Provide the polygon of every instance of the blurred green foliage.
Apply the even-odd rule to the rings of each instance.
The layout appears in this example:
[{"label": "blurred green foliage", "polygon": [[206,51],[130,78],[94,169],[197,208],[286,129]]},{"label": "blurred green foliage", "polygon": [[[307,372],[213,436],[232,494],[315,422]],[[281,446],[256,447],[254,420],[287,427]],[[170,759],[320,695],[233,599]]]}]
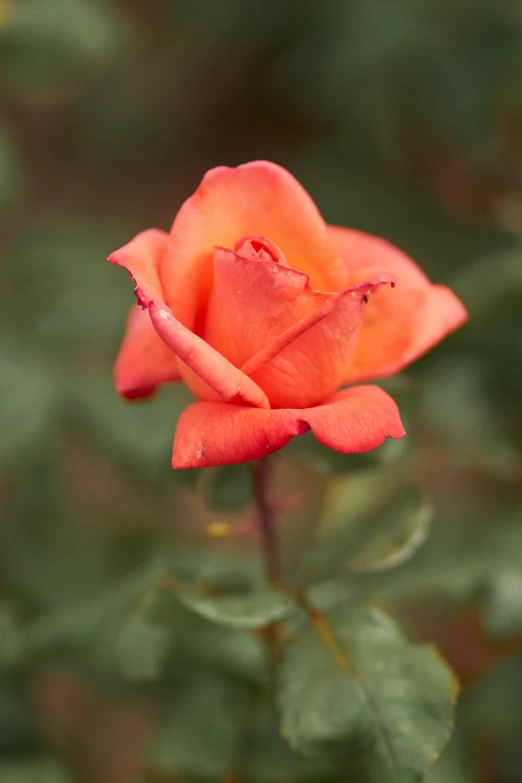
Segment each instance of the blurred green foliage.
[{"label": "blurred green foliage", "polygon": [[[518,783],[522,774],[520,706],[522,606],[522,84],[522,7],[511,0],[326,0],[322,3],[142,0],[0,0],[0,245],[0,780],[4,783],[154,783],[162,781],[420,781],[449,738],[455,685],[443,660],[422,642],[437,645],[461,682],[456,734],[426,778],[431,783]],[[288,167],[311,192],[327,220],[382,234],[411,253],[434,279],[454,287],[469,309],[471,322],[400,377],[383,383],[398,401],[409,435],[360,457],[332,454],[307,437],[292,442],[274,465],[280,546],[289,584],[307,588],[307,599],[323,613],[320,627],[292,595],[267,589],[255,534],[246,466],[174,475],[169,466],[174,421],[191,397],[179,386],[146,405],[125,406],[112,390],[112,365],[132,297],[128,280],[103,260],[137,231],[152,225],[166,228],[207,167],[270,158]],[[266,638],[276,621],[284,631],[283,655],[275,680],[267,661]],[[218,530],[237,530],[230,538],[215,537]]]}]

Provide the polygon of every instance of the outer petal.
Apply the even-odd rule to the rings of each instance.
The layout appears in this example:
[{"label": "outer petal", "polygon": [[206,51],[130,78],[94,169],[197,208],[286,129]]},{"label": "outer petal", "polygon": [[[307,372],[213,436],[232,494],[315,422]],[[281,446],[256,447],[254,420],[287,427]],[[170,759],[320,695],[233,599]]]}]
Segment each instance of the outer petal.
[{"label": "outer petal", "polygon": [[327,227],[310,197],[298,182],[284,169],[272,163],[257,161],[234,168],[221,167],[208,171],[194,195],[183,204],[172,226],[167,253],[163,259],[160,272],[166,302],[180,321],[190,328],[194,328],[198,313],[207,301],[212,283],[212,254],[215,246],[232,248],[243,236],[254,235],[266,236],[281,248],[291,266],[309,275],[313,287],[322,290],[339,290],[344,286],[346,272],[330,243]]},{"label": "outer petal", "polygon": [[152,227],[136,235],[131,241],[121,248],[113,252],[108,258],[108,262],[124,267],[141,288],[150,296],[163,297],[159,273],[159,267],[161,259],[167,247],[168,239],[168,233]]},{"label": "outer petal", "polygon": [[129,400],[151,396],[155,392],[157,385],[179,380],[180,376],[176,357],[159,336],[153,326],[149,314],[135,305],[129,313],[126,332],[115,362],[114,373],[114,381],[118,393]]},{"label": "outer petal", "polygon": [[238,463],[261,458],[285,446],[290,439],[311,429],[319,441],[328,447],[343,453],[360,453],[378,447],[387,436],[398,438],[405,434],[396,404],[386,392],[376,386],[360,386],[339,392],[322,405],[313,408],[265,410],[210,402],[197,402],[188,407],[179,419],[174,442],[173,465],[175,469],[196,468]]},{"label": "outer petal", "polygon": [[356,352],[353,361],[347,368],[344,381],[350,383],[390,375],[399,371],[426,352],[467,320],[467,312],[461,301],[449,288],[432,284],[412,259],[385,240],[355,230],[330,227],[330,231],[339,253],[343,257],[351,275],[360,275],[366,266],[378,266],[390,269],[396,276],[396,289],[392,292],[383,287],[376,291],[362,321]]},{"label": "outer petal", "polygon": [[[129,400],[152,395],[158,384],[174,381],[180,378],[176,357],[158,336],[147,314],[133,306],[129,315],[126,332],[116,360],[114,371],[115,385],[118,392]],[[162,295],[158,272],[159,260],[166,247],[168,236],[165,232],[155,229],[150,229],[139,234],[124,247],[114,252],[109,258],[109,262],[125,267],[134,278],[153,295]]]},{"label": "outer petal", "polygon": [[430,284],[430,280],[416,263],[409,256],[386,239],[351,228],[328,226],[330,238],[338,254],[343,260],[351,277],[369,267],[385,268],[394,273],[401,287],[419,287]]},{"label": "outer petal", "polygon": [[150,319],[154,328],[163,341],[179,359],[183,379],[197,395],[213,399],[218,396],[227,402],[236,401],[261,407],[270,407],[266,395],[253,381],[201,338],[196,335],[180,323],[161,299],[153,300],[138,288],[136,292],[139,303],[149,311]]}]

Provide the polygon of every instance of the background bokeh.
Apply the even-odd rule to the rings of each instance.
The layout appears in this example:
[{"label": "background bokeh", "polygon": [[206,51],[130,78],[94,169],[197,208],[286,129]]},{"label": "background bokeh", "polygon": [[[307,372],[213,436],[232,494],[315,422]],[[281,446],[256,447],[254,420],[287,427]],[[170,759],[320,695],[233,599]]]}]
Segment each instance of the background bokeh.
[{"label": "background bokeh", "polygon": [[[318,2],[240,0],[0,0],[0,780],[4,783],[120,783],[179,780],[334,780],[327,771],[300,767],[279,749],[248,753],[255,766],[236,778],[223,749],[238,740],[229,715],[242,709],[237,679],[257,681],[260,639],[180,615],[175,629],[147,631],[139,614],[127,615],[150,581],[145,568],[158,548],[168,549],[188,580],[214,569],[213,551],[244,563],[255,557],[255,541],[206,542],[202,533],[207,522],[238,517],[247,499],[243,469],[212,475],[194,495],[194,477],[173,475],[169,460],[175,416],[190,398],[180,389],[168,390],[152,403],[127,406],[112,390],[112,366],[133,292],[124,274],[104,262],[107,255],[144,227],[168,228],[178,208],[209,167],[263,158],[285,165],[306,186],[327,220],[384,235],[410,253],[435,281],[453,286],[470,311],[469,323],[390,385],[409,423],[407,444],[387,446],[362,461],[317,454],[308,440],[290,447],[279,480],[283,489],[308,487],[305,521],[287,511],[288,550],[321,512],[325,526],[349,513],[349,499],[379,495],[398,475],[416,483],[436,507],[430,535],[413,559],[390,572],[363,575],[356,585],[362,595],[392,608],[413,638],[436,642],[463,684],[454,741],[430,774],[430,783],[518,783],[522,778],[522,657],[518,650],[522,624],[522,6],[517,0],[329,0]],[[248,739],[253,748],[264,723]]]}]

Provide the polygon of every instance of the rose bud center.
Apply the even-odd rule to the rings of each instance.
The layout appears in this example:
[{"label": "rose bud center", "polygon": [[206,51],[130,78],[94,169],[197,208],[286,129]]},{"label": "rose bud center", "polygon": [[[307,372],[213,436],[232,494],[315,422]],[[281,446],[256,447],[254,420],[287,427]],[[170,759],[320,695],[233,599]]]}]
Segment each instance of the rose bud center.
[{"label": "rose bud center", "polygon": [[278,263],[282,266],[289,267],[284,254],[278,246],[270,240],[262,236],[257,236],[253,235],[244,237],[236,242],[233,250],[239,255],[250,260],[265,262],[273,262]]}]

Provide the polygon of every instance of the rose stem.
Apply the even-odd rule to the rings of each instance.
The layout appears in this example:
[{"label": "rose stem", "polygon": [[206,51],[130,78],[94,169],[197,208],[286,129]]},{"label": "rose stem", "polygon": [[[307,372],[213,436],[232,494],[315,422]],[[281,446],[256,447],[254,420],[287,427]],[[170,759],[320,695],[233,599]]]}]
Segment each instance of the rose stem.
[{"label": "rose stem", "polygon": [[258,513],[258,528],[261,538],[268,581],[273,587],[277,588],[281,585],[279,562],[275,529],[274,510],[268,496],[268,461],[266,457],[252,463],[253,491]]},{"label": "rose stem", "polygon": [[[261,539],[268,582],[274,588],[281,589],[281,579],[275,529],[274,505],[270,501],[268,494],[268,459],[264,458],[252,463],[253,491],[258,513],[257,515],[258,527]],[[263,635],[267,645],[268,661],[274,677],[279,656],[280,648],[281,622],[275,622],[270,624],[263,629]]]}]

